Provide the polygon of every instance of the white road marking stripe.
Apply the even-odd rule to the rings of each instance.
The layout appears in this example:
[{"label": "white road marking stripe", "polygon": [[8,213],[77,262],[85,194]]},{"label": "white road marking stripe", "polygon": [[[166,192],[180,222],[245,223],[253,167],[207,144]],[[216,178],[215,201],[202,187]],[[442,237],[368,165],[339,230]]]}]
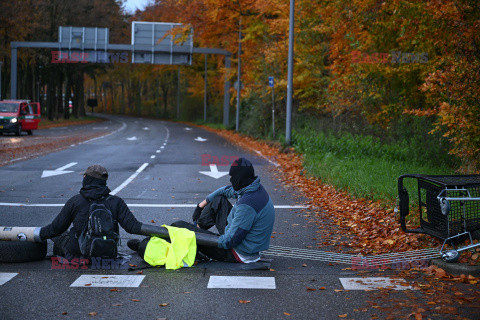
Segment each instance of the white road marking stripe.
[{"label": "white road marking stripe", "polygon": [[256,150],[254,151],[266,160],[273,165],[277,167],[279,166],[279,164],[275,162],[270,160],[269,158],[265,156],[259,151]]},{"label": "white road marking stripe", "polygon": [[138,176],[138,174],[142,172],[148,165],[148,163],[144,163],[139,169],[126,180],[109,194],[114,195],[116,194],[124,188],[132,181]]},{"label": "white road marking stripe", "polygon": [[[56,152],[59,151],[64,150],[64,148],[59,148],[46,152],[42,152],[34,153],[24,157],[17,158],[10,160],[9,160],[5,163],[11,163],[22,160],[32,158],[43,155]],[[81,142],[78,145],[84,144],[95,140],[102,139],[111,135],[119,132],[125,129],[127,125],[123,121],[119,121],[122,123],[122,127],[108,134],[104,135]],[[77,144],[73,144],[70,146],[73,147],[77,145]],[[57,137],[60,138],[64,138],[62,137]],[[55,128],[51,128],[49,129],[53,129]]]},{"label": "white road marking stripe", "polygon": [[[130,207],[161,208],[195,208],[197,204],[126,204]],[[32,203],[12,203],[0,202],[0,206],[19,207],[63,207],[65,204],[57,203],[52,204],[44,203],[46,204]],[[286,205],[276,205],[275,208],[278,209],[302,209],[309,208],[309,206],[305,206],[293,205],[294,206]]]},{"label": "white road marking stripe", "polygon": [[19,273],[0,273],[0,286],[4,284],[14,278]]},{"label": "white road marking stripe", "polygon": [[156,150],[156,153],[160,153],[162,151],[160,150]]},{"label": "white road marking stripe", "polygon": [[77,280],[70,285],[70,287],[139,287],[145,276],[146,275],[81,275]]},{"label": "white road marking stripe", "polygon": [[164,149],[164,146],[159,147],[162,149]]},{"label": "white road marking stripe", "polygon": [[273,277],[257,277],[235,276],[210,276],[209,282],[207,288],[235,289],[276,289],[275,278]]},{"label": "white road marking stripe", "polygon": [[378,277],[374,277],[370,278],[339,278],[345,290],[376,290],[380,288],[389,288],[393,290],[405,290],[414,289],[408,285],[406,281],[402,279],[394,279]]},{"label": "white road marking stripe", "polygon": [[154,159],[157,157],[154,155],[153,155],[149,158]]}]

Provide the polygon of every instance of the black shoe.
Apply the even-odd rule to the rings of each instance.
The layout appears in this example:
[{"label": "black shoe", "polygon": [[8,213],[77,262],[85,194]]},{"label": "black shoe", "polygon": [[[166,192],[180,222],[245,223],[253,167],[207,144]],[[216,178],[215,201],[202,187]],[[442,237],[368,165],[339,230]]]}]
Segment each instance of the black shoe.
[{"label": "black shoe", "polygon": [[136,239],[130,239],[129,241],[128,239],[127,245],[130,249],[134,251],[138,251],[140,243],[140,240]]}]

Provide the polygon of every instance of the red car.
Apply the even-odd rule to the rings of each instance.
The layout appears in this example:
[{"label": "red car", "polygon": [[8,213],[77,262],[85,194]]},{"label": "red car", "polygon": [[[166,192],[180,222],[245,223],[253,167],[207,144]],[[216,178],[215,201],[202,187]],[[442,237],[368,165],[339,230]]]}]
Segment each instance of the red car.
[{"label": "red car", "polygon": [[2,100],[0,103],[0,133],[15,133],[18,137],[22,131],[26,131],[31,136],[34,130],[38,129],[38,124],[40,120],[40,104],[37,102],[30,102],[26,100]]}]

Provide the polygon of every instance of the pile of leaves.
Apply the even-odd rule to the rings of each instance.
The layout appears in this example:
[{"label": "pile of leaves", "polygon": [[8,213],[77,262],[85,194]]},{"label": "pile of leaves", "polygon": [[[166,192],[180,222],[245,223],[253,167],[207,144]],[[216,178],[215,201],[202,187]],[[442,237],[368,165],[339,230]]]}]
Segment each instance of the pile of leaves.
[{"label": "pile of leaves", "polygon": [[391,289],[381,289],[370,294],[372,300],[367,302],[370,307],[381,310],[389,315],[385,319],[398,319],[402,318],[413,319],[430,319],[434,318],[463,319],[473,319],[477,318],[480,311],[478,304],[480,293],[477,288],[480,278],[469,275],[452,276],[448,274],[442,269],[435,266],[431,266],[425,269],[404,271],[398,276],[403,279],[407,279],[414,290],[394,291]]}]

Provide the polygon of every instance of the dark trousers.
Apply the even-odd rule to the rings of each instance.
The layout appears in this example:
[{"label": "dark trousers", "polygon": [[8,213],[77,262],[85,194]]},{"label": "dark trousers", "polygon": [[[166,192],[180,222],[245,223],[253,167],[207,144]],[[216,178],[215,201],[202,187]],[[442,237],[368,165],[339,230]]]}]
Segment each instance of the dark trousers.
[{"label": "dark trousers", "polygon": [[[211,259],[218,261],[229,262],[240,262],[235,257],[231,249],[226,249],[215,247],[197,245],[197,251]],[[184,228],[198,233],[202,233],[216,235],[215,233],[199,228],[192,224],[184,221],[179,221],[172,223],[172,226],[180,228]],[[138,252],[143,258],[150,236],[142,240],[139,246]]]},{"label": "dark trousers", "polygon": [[68,260],[81,257],[81,254],[77,239],[71,235],[71,233],[67,231],[59,236],[55,237],[51,239],[54,243],[53,250],[53,254],[59,256],[66,258]]}]

